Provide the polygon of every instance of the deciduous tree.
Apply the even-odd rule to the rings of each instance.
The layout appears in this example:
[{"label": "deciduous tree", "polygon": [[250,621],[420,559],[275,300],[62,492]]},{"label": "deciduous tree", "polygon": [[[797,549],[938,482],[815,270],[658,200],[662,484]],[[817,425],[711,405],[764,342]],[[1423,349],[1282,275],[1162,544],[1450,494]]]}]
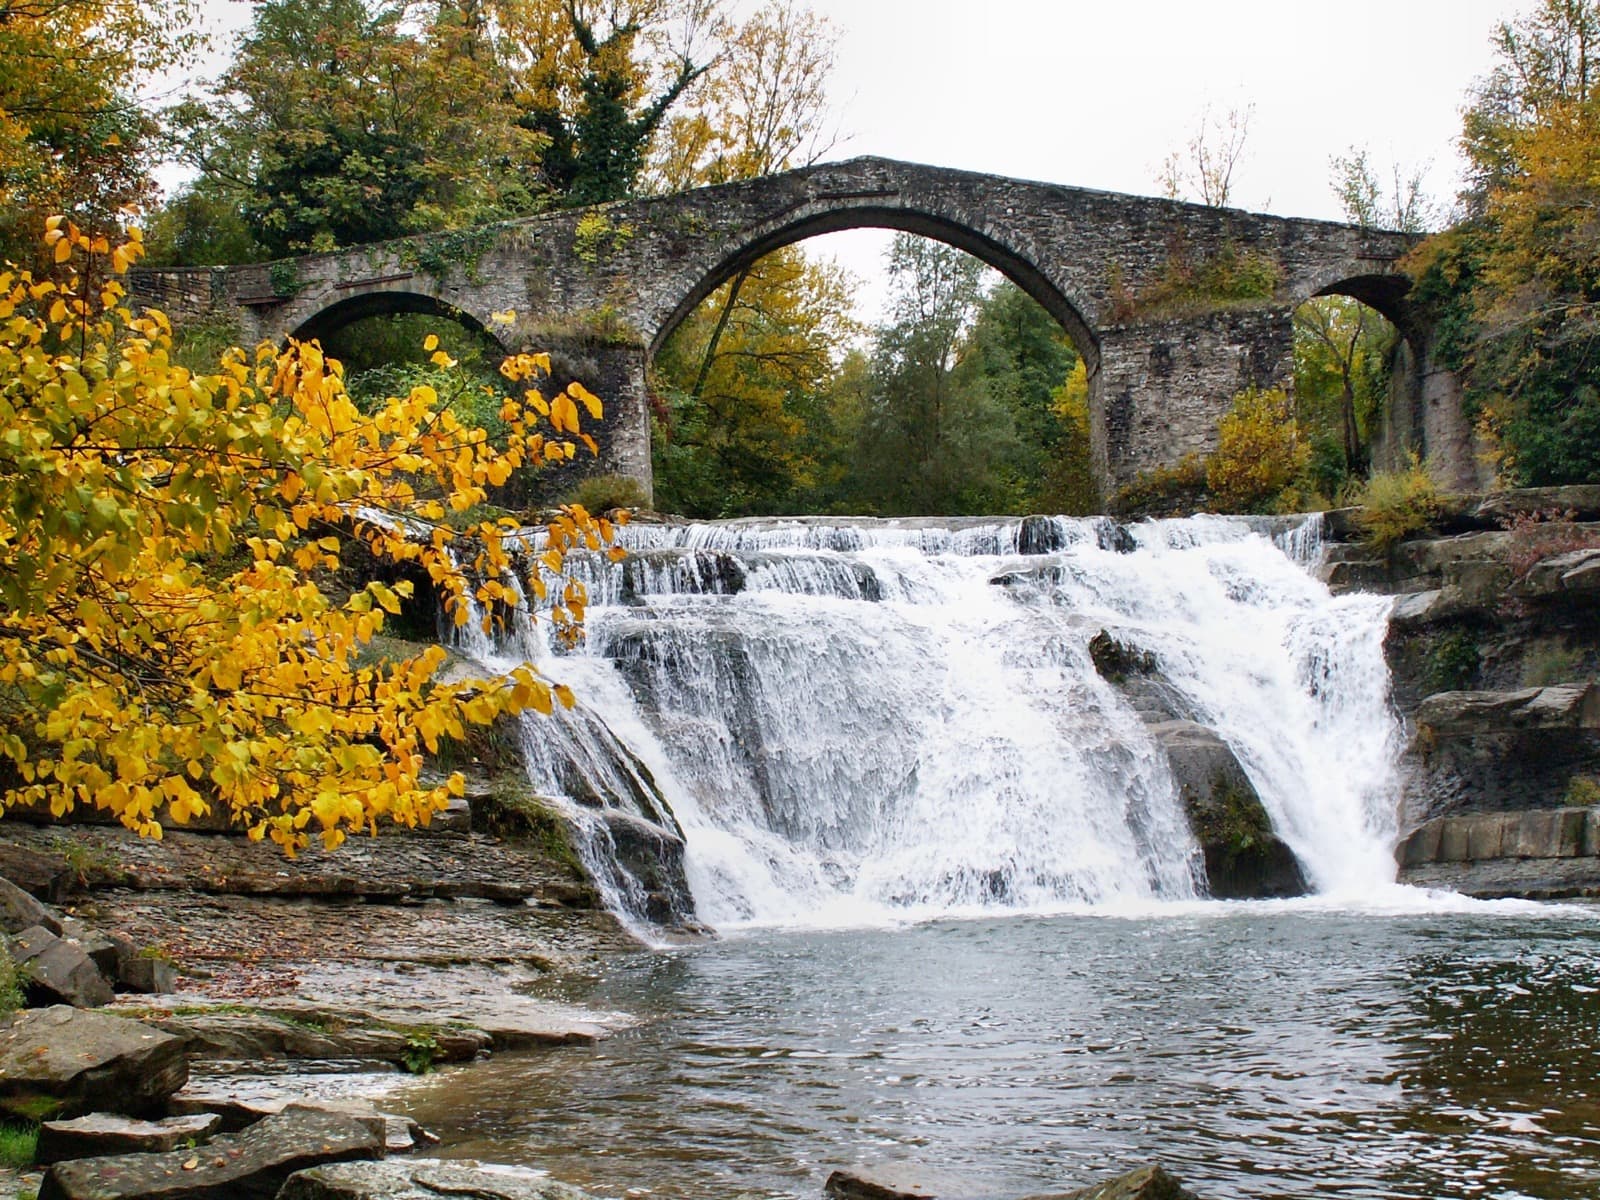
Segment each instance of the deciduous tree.
[{"label": "deciduous tree", "polygon": [[[138,241],[118,247],[56,218],[48,239],[63,276],[49,281],[15,270],[0,273],[0,689],[0,787],[5,805],[36,804],[59,816],[80,805],[104,809],[144,835],[217,809],[293,852],[317,833],[329,847],[380,822],[424,823],[462,783],[423,784],[424,752],[500,715],[572,700],[528,668],[473,685],[439,683],[440,647],[399,662],[364,666],[361,650],[401,606],[408,588],[372,582],[336,590],[341,548],[356,539],[380,562],[406,565],[432,581],[458,625],[478,607],[492,615],[514,596],[509,528],[461,517],[525,460],[566,460],[583,440],[581,408],[598,417],[600,402],[577,387],[548,397],[533,386],[549,364],[533,355],[507,361],[503,449],[453,417],[446,396],[424,384],[363,414],[345,391],[341,368],[312,344],[229,351],[211,372],[196,374],[175,365],[166,318],[125,309],[118,275],[138,254]],[[584,615],[584,589],[560,575],[570,547],[602,548],[611,526],[571,508],[549,525],[540,558],[520,586],[548,599],[556,626],[570,631]]]}]

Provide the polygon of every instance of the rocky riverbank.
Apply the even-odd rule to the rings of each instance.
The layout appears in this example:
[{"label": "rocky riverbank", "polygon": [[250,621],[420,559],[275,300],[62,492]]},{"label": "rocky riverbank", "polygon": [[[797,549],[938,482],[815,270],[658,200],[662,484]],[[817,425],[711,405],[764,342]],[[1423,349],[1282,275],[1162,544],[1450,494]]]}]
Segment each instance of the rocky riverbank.
[{"label": "rocky riverbank", "polygon": [[1334,590],[1374,590],[1396,595],[1386,647],[1394,684],[1394,700],[1407,725],[1398,853],[1400,881],[1455,890],[1478,897],[1556,898],[1600,895],[1600,840],[1593,824],[1600,797],[1600,491],[1589,486],[1449,498],[1436,535],[1413,538],[1382,554],[1360,541],[1350,513],[1331,514],[1327,527],[1338,543],[1329,547],[1321,571]]}]

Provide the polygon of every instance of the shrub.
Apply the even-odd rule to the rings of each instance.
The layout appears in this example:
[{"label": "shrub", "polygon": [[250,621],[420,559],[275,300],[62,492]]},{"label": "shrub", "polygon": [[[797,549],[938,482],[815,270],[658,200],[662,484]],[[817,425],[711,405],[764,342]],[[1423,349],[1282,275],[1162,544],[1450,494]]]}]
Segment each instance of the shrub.
[{"label": "shrub", "polygon": [[1570,781],[1565,800],[1566,805],[1576,807],[1588,807],[1600,805],[1600,780],[1589,777],[1574,776]]},{"label": "shrub", "polygon": [[1429,649],[1426,661],[1426,681],[1431,691],[1436,692],[1464,690],[1470,688],[1477,678],[1481,667],[1481,655],[1476,637],[1466,630],[1456,630],[1439,637]]},{"label": "shrub", "polygon": [[619,509],[647,508],[649,501],[642,485],[635,479],[625,476],[611,474],[586,477],[571,492],[565,503],[579,505],[591,514],[600,515]]},{"label": "shrub", "polygon": [[1376,548],[1386,552],[1405,539],[1430,528],[1438,518],[1441,508],[1438,487],[1425,465],[1413,455],[1410,465],[1403,471],[1374,473],[1361,493],[1360,502],[1362,510],[1357,519],[1367,541]]},{"label": "shrub", "polygon": [[8,1017],[21,1009],[24,1003],[24,976],[21,970],[4,947],[0,945],[0,1019]]},{"label": "shrub", "polygon": [[1188,454],[1171,466],[1159,467],[1141,473],[1115,493],[1109,506],[1112,514],[1129,517],[1186,515],[1205,506],[1207,473],[1205,460],[1196,454]]},{"label": "shrub", "polygon": [[1310,447],[1300,434],[1292,400],[1283,389],[1249,389],[1236,395],[1231,411],[1220,420],[1218,450],[1206,461],[1206,484],[1222,511],[1255,512],[1274,510],[1284,490],[1302,473],[1310,460]]}]

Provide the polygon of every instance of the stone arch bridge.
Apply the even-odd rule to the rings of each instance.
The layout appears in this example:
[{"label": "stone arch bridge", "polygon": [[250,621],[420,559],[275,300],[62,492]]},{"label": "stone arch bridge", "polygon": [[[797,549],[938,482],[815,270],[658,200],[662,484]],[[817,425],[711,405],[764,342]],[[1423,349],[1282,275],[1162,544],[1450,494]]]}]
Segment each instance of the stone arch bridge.
[{"label": "stone arch bridge", "polygon": [[[1431,365],[1430,338],[1406,303],[1410,283],[1397,264],[1412,242],[1406,235],[942,169],[876,158],[861,158],[749,181],[264,264],[227,267],[135,270],[130,289],[136,301],[165,309],[175,322],[226,321],[246,340],[320,337],[364,316],[405,311],[435,312],[490,331],[508,350],[549,349],[559,382],[576,377],[607,402],[599,462],[589,470],[627,475],[651,488],[648,370],[651,357],[685,315],[740,269],[779,247],[814,235],[859,227],[882,227],[937,238],[976,256],[1017,283],[1059,321],[1089,365],[1092,450],[1102,486],[1117,487],[1138,473],[1214,446],[1217,420],[1245,386],[1292,386],[1292,313],[1308,297],[1349,294],[1377,308],[1405,334],[1384,441],[1391,458],[1408,448],[1429,455],[1450,484],[1470,485],[1474,459],[1455,378]],[[511,325],[496,324],[491,314],[515,312]],[[1210,279],[1214,294],[1181,280]]]}]

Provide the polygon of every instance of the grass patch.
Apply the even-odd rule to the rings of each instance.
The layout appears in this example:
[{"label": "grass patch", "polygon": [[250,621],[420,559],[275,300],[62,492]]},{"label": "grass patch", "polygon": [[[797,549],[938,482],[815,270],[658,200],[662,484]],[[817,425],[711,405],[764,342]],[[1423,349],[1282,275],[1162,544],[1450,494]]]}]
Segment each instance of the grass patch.
[{"label": "grass patch", "polygon": [[1368,544],[1386,553],[1401,542],[1431,528],[1441,514],[1441,501],[1437,485],[1425,465],[1413,457],[1409,467],[1402,471],[1374,473],[1371,477],[1360,497],[1361,511],[1356,518]]},{"label": "grass patch", "polygon": [[35,1160],[39,1133],[38,1124],[0,1123],[0,1167],[15,1169],[24,1169],[33,1165]]}]

